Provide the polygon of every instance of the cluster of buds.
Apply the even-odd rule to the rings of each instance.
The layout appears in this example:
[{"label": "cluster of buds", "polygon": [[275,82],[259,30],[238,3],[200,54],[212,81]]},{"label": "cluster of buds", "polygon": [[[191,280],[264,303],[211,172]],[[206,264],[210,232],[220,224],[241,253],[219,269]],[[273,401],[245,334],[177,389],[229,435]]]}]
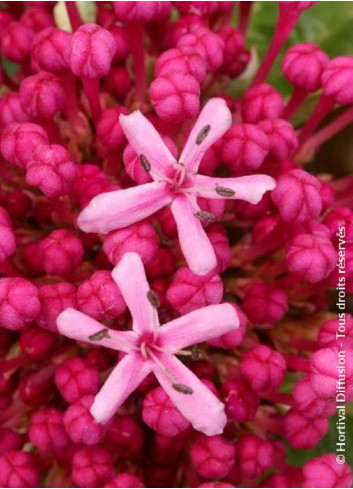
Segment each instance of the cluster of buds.
[{"label": "cluster of buds", "polygon": [[[348,464],[321,445],[336,411],[338,390],[342,406],[353,399],[353,319],[345,308],[344,296],[353,292],[353,177],[308,171],[306,167],[322,144],[353,121],[353,56],[331,58],[318,46],[309,42],[282,49],[303,13],[316,2],[278,2],[278,18],[268,50],[254,73],[254,51],[246,40],[253,2],[94,1],[95,21],[86,22],[83,2],[28,2],[4,2],[0,15],[0,45],[5,62],[1,72],[0,133],[0,487],[250,487],[351,487],[352,471]],[[276,58],[292,91],[288,100],[266,81]],[[316,97],[316,105],[300,128],[292,121],[309,96]],[[290,454],[316,448],[322,454],[297,467]],[[236,99],[231,89],[239,77],[250,82],[241,97]],[[335,106],[345,106],[324,125],[320,125]],[[339,316],[330,302],[336,293]],[[347,359],[343,373],[342,351]]]}]

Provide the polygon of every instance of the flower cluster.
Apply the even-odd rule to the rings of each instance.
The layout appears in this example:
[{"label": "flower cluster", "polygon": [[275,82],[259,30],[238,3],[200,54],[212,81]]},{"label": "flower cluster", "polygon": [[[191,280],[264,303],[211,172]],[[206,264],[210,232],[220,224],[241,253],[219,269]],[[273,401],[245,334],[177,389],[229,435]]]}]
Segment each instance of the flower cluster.
[{"label": "flower cluster", "polygon": [[[3,2],[0,12],[0,33],[2,57],[0,113],[0,483],[1,487],[350,487],[353,473],[348,463],[323,449],[322,442],[334,420],[337,388],[341,387],[346,402],[353,401],[353,318],[342,308],[338,315],[331,297],[353,293],[353,178],[306,170],[320,146],[353,121],[353,56],[330,58],[320,47],[308,41],[283,49],[303,12],[316,2],[279,2],[272,40],[259,64],[247,37],[254,2],[121,2],[27,2]],[[278,57],[284,79],[293,87],[288,100],[266,80]],[[293,123],[308,100],[316,102],[304,123]],[[307,451],[306,462],[297,467],[290,455],[298,451]],[[94,20],[86,23],[84,6],[95,7]],[[233,87],[243,85],[248,86],[237,99]],[[343,350],[346,358],[344,373],[339,367]]]}]

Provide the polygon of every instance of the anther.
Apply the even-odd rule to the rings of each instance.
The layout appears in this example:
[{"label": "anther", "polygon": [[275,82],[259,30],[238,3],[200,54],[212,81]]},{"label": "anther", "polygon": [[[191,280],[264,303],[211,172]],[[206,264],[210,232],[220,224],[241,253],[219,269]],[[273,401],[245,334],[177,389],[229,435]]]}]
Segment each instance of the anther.
[{"label": "anther", "polygon": [[151,171],[151,165],[149,161],[148,160],[145,155],[141,154],[140,157],[139,157],[142,168],[148,173]]},{"label": "anther", "polygon": [[212,222],[216,221],[216,217],[214,214],[204,211],[199,211],[195,213],[195,215],[199,220],[207,222]]},{"label": "anther", "polygon": [[99,341],[105,338],[109,338],[109,330],[106,328],[103,329],[89,336],[89,340],[94,341]]},{"label": "anther", "polygon": [[158,298],[155,292],[151,290],[149,290],[147,294],[147,298],[152,306],[153,307],[157,309],[160,305]]},{"label": "anther", "polygon": [[190,395],[194,393],[193,389],[192,389],[188,386],[183,384],[179,384],[173,383],[172,385],[173,389],[174,389],[178,392],[186,395]]},{"label": "anther", "polygon": [[208,123],[208,125],[204,126],[198,134],[196,140],[196,144],[199,145],[203,142],[208,135],[211,129],[211,127]]},{"label": "anther", "polygon": [[216,185],[215,189],[216,193],[224,197],[231,197],[235,195],[235,191],[230,188],[225,187]]}]

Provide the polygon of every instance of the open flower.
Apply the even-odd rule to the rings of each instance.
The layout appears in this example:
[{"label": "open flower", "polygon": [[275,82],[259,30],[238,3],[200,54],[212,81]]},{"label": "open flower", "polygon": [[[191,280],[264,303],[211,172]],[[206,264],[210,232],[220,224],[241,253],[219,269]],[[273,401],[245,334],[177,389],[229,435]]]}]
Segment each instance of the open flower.
[{"label": "open flower", "polygon": [[157,313],[158,301],[156,296],[149,288],[140,255],[134,253],[126,253],[112,272],[113,278],[119,287],[133,318],[132,331],[117,331],[109,329],[90,317],[72,308],[68,308],[58,316],[57,323],[59,332],[71,338],[122,351],[126,354],[112,372],[96,397],[91,408],[91,413],[97,422],[107,422],[126,399],[138,386],[149,373],[153,372],[173,403],[192,424],[194,428],[210,436],[221,433],[224,428],[226,421],[224,406],[212,392],[184,365],[176,358],[177,354],[187,354],[183,348],[220,336],[239,327],[239,320],[234,307],[229,304],[212,305],[195,311],[160,326]]},{"label": "open flower", "polygon": [[253,175],[234,178],[215,178],[201,175],[197,173],[202,158],[208,148],[228,130],[232,122],[231,113],[223,99],[213,98],[203,108],[178,161],[174,158],[153,126],[138,110],[127,116],[120,115],[120,124],[129,142],[138,155],[142,166],[152,176],[153,182],[130,188],[101,194],[95,197],[81,213],[78,219],[78,225],[83,231],[105,233],[128,226],[148,217],[165,206],[171,205],[171,210],[177,225],[180,245],[189,268],[196,274],[203,275],[213,270],[217,264],[215,252],[202,226],[202,221],[214,220],[215,216],[200,209],[197,202],[198,197],[210,199],[239,199],[255,204],[259,202],[265,192],[275,187],[274,179],[266,175]]}]

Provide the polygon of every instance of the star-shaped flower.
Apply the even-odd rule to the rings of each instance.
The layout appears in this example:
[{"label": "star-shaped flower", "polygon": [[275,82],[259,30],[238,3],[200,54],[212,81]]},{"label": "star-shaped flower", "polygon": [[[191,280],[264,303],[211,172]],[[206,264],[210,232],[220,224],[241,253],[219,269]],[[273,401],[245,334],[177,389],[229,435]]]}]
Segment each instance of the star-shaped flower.
[{"label": "star-shaped flower", "polygon": [[153,372],[161,385],[180,412],[190,421],[194,428],[210,436],[221,433],[226,423],[226,417],[223,403],[174,355],[186,353],[183,348],[220,336],[239,327],[239,320],[234,307],[229,304],[212,305],[195,311],[160,326],[157,312],[158,300],[149,287],[140,256],[135,253],[126,253],[112,272],[112,276],[118,285],[132,315],[132,331],[117,331],[109,329],[90,317],[70,307],[58,315],[57,324],[59,332],[73,339],[107,347],[126,353],[116,366],[95,398],[91,408],[91,413],[97,422],[107,422],[126,399],[138,386],[149,373]]},{"label": "star-shaped flower", "polygon": [[153,182],[126,189],[101,194],[95,197],[81,213],[78,219],[78,225],[83,231],[105,233],[128,226],[148,217],[165,206],[171,205],[171,211],[176,221],[181,248],[189,268],[196,274],[203,275],[213,270],[217,264],[215,252],[202,226],[202,220],[211,220],[215,217],[201,210],[197,202],[198,197],[209,199],[239,199],[255,204],[259,202],[265,192],[275,187],[275,180],[267,175],[253,175],[234,178],[214,178],[197,174],[202,158],[208,148],[228,130],[232,122],[232,116],[224,100],[214,97],[203,108],[178,161],[173,156],[152,124],[138,110],[127,116],[121,114],[119,119],[124,132],[130,144],[138,155],[142,166],[152,176]]}]

